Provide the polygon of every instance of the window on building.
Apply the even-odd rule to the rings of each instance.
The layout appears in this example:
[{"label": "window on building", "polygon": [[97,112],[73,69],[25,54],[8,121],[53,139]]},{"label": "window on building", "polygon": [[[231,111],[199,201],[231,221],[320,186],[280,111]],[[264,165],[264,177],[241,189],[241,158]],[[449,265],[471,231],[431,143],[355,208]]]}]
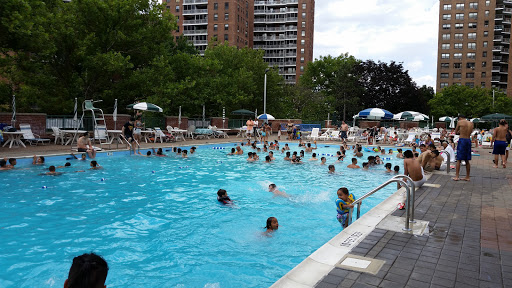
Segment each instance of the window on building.
[{"label": "window on building", "polygon": [[451,20],[451,14],[443,14],[442,19],[445,20]]},{"label": "window on building", "polygon": [[483,34],[484,37],[488,37],[489,32],[488,31],[484,31]]},{"label": "window on building", "polygon": [[[455,19],[458,20],[464,20],[464,14],[462,13],[458,13],[455,15]],[[451,18],[451,15],[448,16],[450,16],[449,18],[451,19],[446,19],[448,20],[452,19]]]},{"label": "window on building", "polygon": [[483,88],[487,87],[485,85],[485,82],[481,82],[481,87]]},{"label": "window on building", "polygon": [[486,61],[483,61],[482,63],[482,67],[486,67]]},{"label": "window on building", "polygon": [[224,34],[224,40],[227,41],[228,41],[229,37],[228,38],[228,34]]},{"label": "window on building", "polygon": [[463,34],[461,33],[457,33],[455,34],[454,35],[454,39],[459,40],[463,40]]},{"label": "window on building", "polygon": [[476,12],[470,12],[468,15],[469,19],[477,19],[478,17],[478,13]]},{"label": "window on building", "polygon": [[463,29],[464,24],[462,23],[456,23],[455,25],[455,29]]},{"label": "window on building", "polygon": [[440,88],[443,88],[448,87],[448,83],[446,82],[441,82],[440,84]]},{"label": "window on building", "polygon": [[456,5],[456,9],[459,10],[464,10],[464,3],[457,3]]},{"label": "window on building", "polygon": [[304,72],[304,66],[300,66],[300,72]]},{"label": "window on building", "polygon": [[302,21],[301,26],[303,28],[307,27],[306,26],[306,22],[304,21]]},{"label": "window on building", "polygon": [[481,72],[481,78],[485,78],[486,76],[486,72]]},{"label": "window on building", "polygon": [[483,51],[482,53],[482,57],[485,57],[483,58],[487,57],[487,51]]},{"label": "window on building", "polygon": [[229,2],[225,2],[225,10],[228,10],[229,8]]},{"label": "window on building", "polygon": [[225,13],[225,17],[224,18],[225,20],[229,20],[229,13]]},{"label": "window on building", "polygon": [[454,46],[455,49],[463,49],[463,43],[455,43]]},{"label": "window on building", "polygon": [[475,68],[475,62],[470,62],[466,63],[466,68],[472,69],[470,68]]},{"label": "window on building", "polygon": [[466,86],[470,88],[474,88],[474,82],[466,82],[465,85]]},{"label": "window on building", "polygon": [[462,53],[454,53],[454,58],[457,59],[462,59]]},{"label": "window on building", "polygon": [[448,69],[449,67],[449,63],[441,63],[441,68],[444,69]]},{"label": "window on building", "polygon": [[229,24],[225,24],[224,26],[225,30],[224,28],[225,31],[229,30]]},{"label": "window on building", "polygon": [[489,17],[490,13],[489,9],[488,11],[487,9],[484,14],[486,16],[484,17]]},{"label": "window on building", "polygon": [[444,4],[443,6],[443,10],[451,10],[452,6],[451,4]]},{"label": "window on building", "polygon": [[306,3],[303,3],[302,5],[302,9],[306,9]]},{"label": "window on building", "polygon": [[301,54],[305,54],[305,49],[303,48],[301,48]]},{"label": "window on building", "polygon": [[301,32],[301,36],[304,37],[306,36],[306,34],[305,30],[302,30]]},{"label": "window on building", "polygon": [[449,24],[442,24],[442,29],[447,30],[449,30],[451,27],[451,25]]},{"label": "window on building", "polygon": [[462,77],[461,73],[453,73],[453,78],[457,79],[461,79]]},{"label": "window on building", "polygon": [[301,41],[301,45],[305,45],[305,40],[303,38]]},{"label": "window on building", "polygon": [[440,78],[449,78],[449,73],[441,73],[440,76]]},{"label": "window on building", "polygon": [[470,49],[474,49],[472,50],[476,49],[476,43],[474,42],[470,42],[468,43],[467,44],[467,48]]},{"label": "window on building", "polygon": [[301,63],[304,63],[305,59],[304,57],[301,57],[300,60]]},{"label": "window on building", "polygon": [[477,28],[477,23],[475,22],[472,22],[468,23],[468,28]]},{"label": "window on building", "polygon": [[484,27],[488,27],[489,26],[489,22],[490,21],[486,20],[484,22]]},{"label": "window on building", "polygon": [[449,59],[450,58],[450,54],[448,53],[442,53],[441,55],[441,59]]},{"label": "window on building", "polygon": [[448,43],[444,43],[443,45],[442,43],[441,49],[445,50],[446,49],[450,49],[450,44]]},{"label": "window on building", "polygon": [[218,14],[216,13],[214,13],[214,21],[217,21],[218,19]]},{"label": "window on building", "polygon": [[177,12],[181,11],[180,10],[180,6],[178,5],[176,5],[175,10]]},{"label": "window on building", "polygon": [[214,31],[217,31],[218,30],[218,26],[219,25],[215,24],[212,26],[214,27]]},{"label": "window on building", "polygon": [[461,69],[462,67],[462,63],[458,62],[460,63],[454,63],[453,67],[455,68],[453,69]]},{"label": "window on building", "polygon": [[488,41],[484,41],[483,44],[484,49],[486,47],[488,47]]},{"label": "window on building", "polygon": [[486,0],[485,2],[485,6],[490,6],[490,0]]},{"label": "window on building", "polygon": [[181,27],[177,26],[176,32],[180,32],[180,28]]},{"label": "window on building", "polygon": [[467,53],[467,58],[470,59],[475,59],[476,57],[476,53],[470,52]]},{"label": "window on building", "polygon": [[478,3],[476,2],[470,2],[469,4],[469,8],[472,9],[478,9]]},{"label": "window on building", "polygon": [[468,33],[468,39],[476,39],[476,33],[472,32],[470,33]]},{"label": "window on building", "polygon": [[450,40],[450,34],[442,34],[442,40]]},{"label": "window on building", "polygon": [[302,19],[305,19],[306,17],[306,12],[302,12]]},{"label": "window on building", "polygon": [[217,10],[218,8],[218,3],[214,3],[214,10]]}]

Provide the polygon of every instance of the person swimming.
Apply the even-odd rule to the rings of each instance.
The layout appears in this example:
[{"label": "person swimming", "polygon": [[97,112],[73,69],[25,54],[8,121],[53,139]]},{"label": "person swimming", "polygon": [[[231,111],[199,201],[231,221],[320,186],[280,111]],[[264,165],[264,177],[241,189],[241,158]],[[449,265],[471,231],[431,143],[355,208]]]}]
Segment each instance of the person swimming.
[{"label": "person swimming", "polygon": [[222,203],[222,204],[227,205],[233,204],[232,200],[230,198],[227,193],[227,191],[223,189],[219,189],[217,193],[217,200]]},{"label": "person swimming", "polygon": [[288,198],[289,196],[288,194],[282,191],[278,190],[276,184],[270,184],[269,187],[269,192],[271,192],[273,193],[273,197],[275,197],[279,196]]},{"label": "person swimming", "polygon": [[349,209],[354,207],[355,206],[351,204],[355,201],[353,194],[349,193],[349,191],[346,187],[342,187],[337,190],[337,194],[338,198],[336,199],[337,215],[337,219],[340,223],[344,229],[345,228],[348,227],[349,222],[348,224]]},{"label": "person swimming", "polygon": [[273,217],[269,217],[266,222],[266,226],[265,227],[266,231],[263,233],[265,236],[272,237],[272,233],[273,233],[278,230],[279,226],[277,218]]},{"label": "person swimming", "polygon": [[386,163],[385,165],[386,171],[384,172],[390,173],[394,171],[391,170],[392,164],[390,163]]}]

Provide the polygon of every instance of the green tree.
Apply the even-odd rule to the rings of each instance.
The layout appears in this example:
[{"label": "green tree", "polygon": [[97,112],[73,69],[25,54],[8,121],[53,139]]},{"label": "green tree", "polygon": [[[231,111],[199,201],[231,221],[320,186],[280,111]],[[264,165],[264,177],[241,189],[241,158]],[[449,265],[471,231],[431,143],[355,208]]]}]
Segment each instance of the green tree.
[{"label": "green tree", "polygon": [[503,113],[508,114],[512,113],[512,100],[504,93],[500,91],[495,91],[495,99],[494,110],[493,107],[493,98],[491,89],[481,88],[470,88],[466,86],[458,85],[453,85],[442,89],[428,103],[432,113],[436,118],[444,116],[455,116],[459,114],[462,114],[468,117],[479,117],[493,113]]}]

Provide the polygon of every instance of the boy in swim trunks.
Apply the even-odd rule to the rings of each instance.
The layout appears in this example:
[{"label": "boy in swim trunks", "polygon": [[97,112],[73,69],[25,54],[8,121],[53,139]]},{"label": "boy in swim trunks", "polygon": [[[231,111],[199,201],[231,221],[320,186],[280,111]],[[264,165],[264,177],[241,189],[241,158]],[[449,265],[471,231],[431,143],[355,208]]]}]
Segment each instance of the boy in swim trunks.
[{"label": "boy in swim trunks", "polygon": [[339,221],[343,228],[349,227],[348,226],[348,221],[349,209],[354,207],[355,206],[351,204],[355,201],[353,194],[349,193],[348,189],[344,187],[342,187],[338,189],[337,193],[338,199],[336,199],[337,215],[337,220]]},{"label": "boy in swim trunks", "polygon": [[457,153],[456,157],[457,161],[456,168],[456,174],[453,180],[458,181],[460,180],[459,176],[461,161],[466,161],[466,177],[462,180],[466,181],[470,181],[470,171],[471,149],[471,141],[470,137],[473,130],[473,123],[467,120],[463,115],[459,115],[459,120],[455,129],[455,134],[459,134],[460,136],[457,147]]},{"label": "boy in swim trunks", "polygon": [[494,146],[492,154],[494,155],[494,168],[498,168],[499,161],[499,157],[501,156],[503,168],[506,168],[506,159],[505,154],[507,146],[507,141],[506,136],[508,132],[508,124],[505,119],[501,119],[499,123],[499,127],[495,128],[491,142],[493,142]]},{"label": "boy in swim trunks", "polygon": [[223,189],[219,189],[217,193],[218,197],[217,198],[218,201],[225,205],[233,204],[232,203],[232,201],[227,194],[227,191]]}]

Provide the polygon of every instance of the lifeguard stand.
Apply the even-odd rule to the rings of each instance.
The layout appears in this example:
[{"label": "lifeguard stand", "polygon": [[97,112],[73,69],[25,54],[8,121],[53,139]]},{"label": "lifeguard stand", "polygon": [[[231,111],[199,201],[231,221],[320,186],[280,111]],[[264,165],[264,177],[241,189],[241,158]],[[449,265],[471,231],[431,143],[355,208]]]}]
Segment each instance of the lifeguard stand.
[{"label": "lifeguard stand", "polygon": [[86,112],[90,112],[92,114],[94,135],[94,140],[98,141],[100,145],[105,144],[110,144],[109,138],[108,136],[105,118],[102,109],[94,107],[94,103],[103,101],[101,100],[96,101],[90,100],[85,100],[82,104],[82,115],[79,124],[76,128],[78,132],[79,127],[83,125],[83,120]]}]

